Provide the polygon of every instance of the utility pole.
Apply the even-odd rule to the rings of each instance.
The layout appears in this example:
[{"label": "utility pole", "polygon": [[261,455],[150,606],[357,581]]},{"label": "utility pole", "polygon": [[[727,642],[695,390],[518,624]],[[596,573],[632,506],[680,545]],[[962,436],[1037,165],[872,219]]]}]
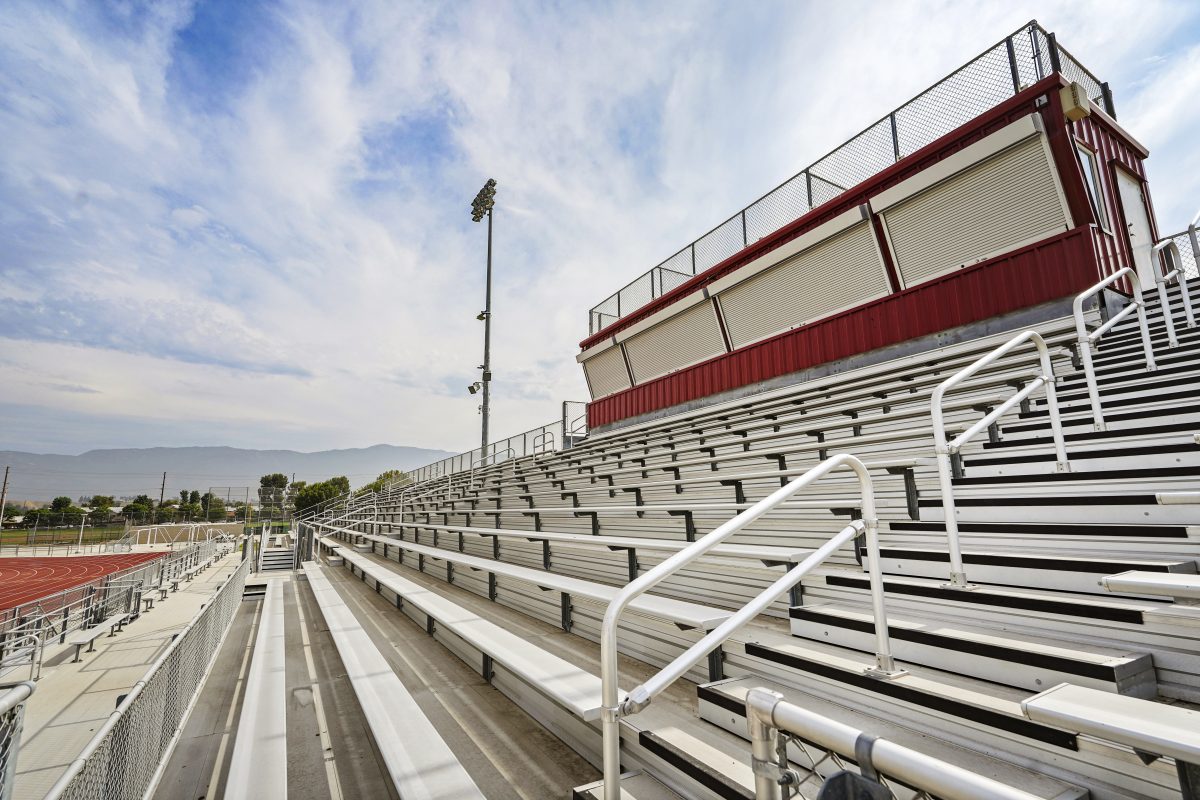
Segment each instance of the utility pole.
[{"label": "utility pole", "polygon": [[161,509],[164,500],[165,490],[165,486],[167,474],[164,470],[162,481],[160,489],[160,493],[159,508]]}]

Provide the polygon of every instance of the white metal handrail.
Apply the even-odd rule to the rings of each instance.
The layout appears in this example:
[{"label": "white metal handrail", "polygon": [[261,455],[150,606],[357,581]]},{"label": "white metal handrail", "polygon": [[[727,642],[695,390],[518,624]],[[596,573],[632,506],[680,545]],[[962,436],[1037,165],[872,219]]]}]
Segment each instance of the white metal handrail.
[{"label": "white metal handrail", "polygon": [[[878,547],[878,525],[872,480],[865,464],[853,455],[843,453],[832,456],[664,561],[622,588],[609,603],[601,627],[601,660],[604,799],[620,800],[619,718],[640,712],[658,695],[745,624],[754,618],[844,544],[864,534],[876,633],[876,666],[872,673],[884,678],[901,674],[895,667],[888,634]],[[649,679],[631,691],[624,700],[618,700],[618,625],[622,612],[635,599],[802,490],[841,467],[852,469],[860,483],[862,518],[850,524]]]},{"label": "white metal handrail", "polygon": [[[971,588],[967,581],[959,541],[959,535],[953,491],[953,474],[951,459],[971,439],[1013,408],[1025,401],[1040,388],[1045,388],[1049,417],[1055,449],[1057,471],[1068,472],[1070,468],[1064,442],[1055,387],[1055,378],[1048,348],[1043,337],[1035,330],[1025,330],[941,383],[934,392],[931,401],[931,415],[950,562],[950,588],[964,589]],[[1040,371],[1033,380],[953,440],[948,442],[943,415],[943,404],[946,393],[1026,342],[1032,342],[1038,350]]]},{"label": "white metal handrail", "polygon": [[476,469],[488,466],[493,466],[497,463],[496,459],[506,454],[510,459],[516,459],[516,454],[511,446],[484,456],[479,459],[471,463],[469,482],[472,486],[474,482]]},{"label": "white metal handrail", "polygon": [[[1133,268],[1125,267],[1084,291],[1075,298],[1073,306],[1079,356],[1081,360],[1092,410],[1094,428],[1097,432],[1107,430],[1103,414],[1092,355],[1092,346],[1106,333],[1132,313],[1137,313],[1147,372],[1157,370],[1146,317],[1144,299],[1138,278]],[[1086,331],[1083,308],[1085,301],[1126,276],[1133,288],[1133,301],[1090,334]]]},{"label": "white metal handrail", "polygon": [[[946,800],[1032,800],[1037,796],[882,738],[874,738],[860,730],[787,702],[780,693],[757,687],[749,690],[746,697],[746,720],[751,741],[756,800],[778,800],[781,786],[797,786],[808,778],[791,770],[786,762],[786,749],[779,746],[778,731],[784,731],[831,753],[858,761],[860,772],[886,776],[928,795]],[[859,750],[865,743],[866,764],[861,761],[864,753]]]},{"label": "white metal handrail", "polygon": [[556,437],[552,431],[547,430],[536,435],[533,439],[531,447],[534,456],[548,452],[552,452],[556,451]]},{"label": "white metal handrail", "polygon": [[[1174,278],[1180,285],[1182,302],[1188,327],[1193,329],[1196,324],[1187,285],[1187,279],[1178,245],[1169,237],[1155,244],[1151,253],[1152,258],[1157,258],[1160,253],[1170,253],[1169,259],[1173,268],[1165,274],[1160,268],[1155,268],[1155,279],[1170,347],[1175,347],[1179,344],[1174,323],[1173,315],[1166,287]],[[1195,237],[1195,220],[1189,228],[1189,235]]]}]

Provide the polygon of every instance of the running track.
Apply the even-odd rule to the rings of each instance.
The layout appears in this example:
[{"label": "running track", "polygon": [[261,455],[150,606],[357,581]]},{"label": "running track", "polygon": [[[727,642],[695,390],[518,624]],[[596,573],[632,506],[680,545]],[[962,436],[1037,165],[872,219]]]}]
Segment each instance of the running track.
[{"label": "running track", "polygon": [[134,567],[163,556],[165,553],[129,553],[97,556],[65,557],[16,557],[0,559],[0,612],[90,582],[107,575]]}]

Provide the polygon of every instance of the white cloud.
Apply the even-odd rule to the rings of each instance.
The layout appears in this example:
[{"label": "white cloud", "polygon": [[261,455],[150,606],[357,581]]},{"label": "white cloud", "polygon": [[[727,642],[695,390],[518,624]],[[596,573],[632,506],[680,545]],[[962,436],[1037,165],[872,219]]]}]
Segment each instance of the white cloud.
[{"label": "white cloud", "polygon": [[[477,400],[462,391],[480,360],[484,229],[467,218],[469,200],[488,176],[498,179],[494,352],[496,433],[516,432],[557,416],[560,399],[584,399],[585,388],[573,356],[591,305],[1034,15],[1044,3],[799,4],[517,5],[366,2],[345,6],[290,0],[261,9],[253,28],[225,25],[255,43],[236,54],[198,49],[187,33],[198,10],[181,2],[113,21],[86,4],[70,12],[27,1],[0,9],[0,191],[0,300],[17,308],[0,340],[0,375],[12,403],[95,422],[71,424],[78,451],[109,438],[104,426],[126,432],[130,446],[160,443],[163,421],[177,421],[179,441],[220,441],[224,430],[262,446],[311,448],[391,442],[454,449],[474,444]],[[1084,63],[1112,81],[1123,123],[1163,155],[1192,164],[1190,172],[1152,166],[1160,220],[1169,228],[1196,190],[1195,114],[1178,90],[1197,82],[1197,52],[1171,38],[1181,25],[1196,26],[1196,10],[1176,3],[1097,4],[1076,1],[1053,5],[1042,19]],[[0,445],[37,448],[49,434],[7,426]]]}]

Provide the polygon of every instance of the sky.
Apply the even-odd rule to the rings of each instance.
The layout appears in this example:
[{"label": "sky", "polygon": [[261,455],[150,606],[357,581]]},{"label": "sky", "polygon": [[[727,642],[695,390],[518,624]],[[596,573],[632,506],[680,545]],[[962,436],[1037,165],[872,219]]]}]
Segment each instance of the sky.
[{"label": "sky", "polygon": [[535,427],[558,417],[561,401],[587,399],[575,357],[591,306],[913,95],[1035,17],[1092,71],[1111,83],[1121,124],[1151,149],[1148,174],[1161,229],[1181,231],[1200,202],[1200,3],[1190,2],[727,2],[264,2],[7,2],[0,4],[0,448],[71,454],[95,448],[206,445],[313,450],[390,443],[459,451],[478,444],[478,398],[465,392],[481,360],[486,225],[471,222],[470,201],[488,177],[496,179],[492,438]]}]

